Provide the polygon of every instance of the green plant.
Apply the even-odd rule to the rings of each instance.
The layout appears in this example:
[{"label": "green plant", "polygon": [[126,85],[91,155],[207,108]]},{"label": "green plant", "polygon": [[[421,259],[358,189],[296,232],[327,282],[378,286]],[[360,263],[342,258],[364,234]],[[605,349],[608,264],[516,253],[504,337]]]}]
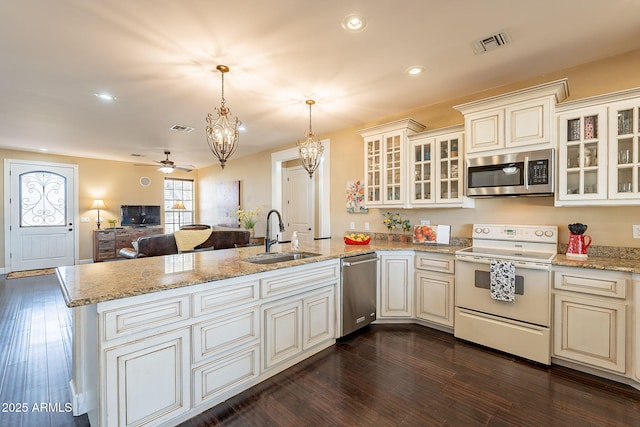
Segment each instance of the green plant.
[{"label": "green plant", "polygon": [[404,232],[411,230],[411,224],[409,219],[403,219],[399,213],[394,213],[388,212],[383,214],[383,223],[388,230],[389,231],[401,228]]},{"label": "green plant", "polygon": [[389,212],[381,214],[384,216],[383,223],[389,232],[399,227],[401,223],[401,219],[400,214],[397,213],[393,214]]},{"label": "green plant", "polygon": [[111,228],[115,228],[117,223],[117,220],[115,219],[109,219],[108,222],[110,224]]},{"label": "green plant", "polygon": [[256,219],[260,212],[260,207],[250,210],[243,210],[239,208],[239,209],[231,213],[233,216],[237,217],[240,222],[245,229],[253,229],[256,223],[257,223],[257,219]]}]

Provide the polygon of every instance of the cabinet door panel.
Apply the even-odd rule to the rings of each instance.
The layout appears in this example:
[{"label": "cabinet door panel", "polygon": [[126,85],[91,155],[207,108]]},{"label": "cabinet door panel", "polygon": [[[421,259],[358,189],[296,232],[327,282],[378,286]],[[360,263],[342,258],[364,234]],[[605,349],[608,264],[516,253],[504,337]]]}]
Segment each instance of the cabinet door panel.
[{"label": "cabinet door panel", "polygon": [[221,400],[226,392],[233,390],[232,394],[236,394],[240,385],[245,384],[258,377],[259,373],[259,345],[249,347],[215,360],[193,370],[193,385],[194,407],[208,401]]},{"label": "cabinet door panel", "polygon": [[292,301],[286,302],[273,306],[269,306],[263,309],[263,316],[265,324],[264,331],[264,368],[267,369],[301,353],[303,349],[302,343],[303,339],[302,334],[302,299],[297,299]]},{"label": "cabinet door panel", "polygon": [[471,153],[502,148],[504,139],[504,110],[494,110],[487,112],[465,116],[465,129],[469,130],[469,135],[467,135],[467,152]]},{"label": "cabinet door panel", "polygon": [[303,319],[304,329],[304,334],[303,347],[305,350],[325,341],[335,338],[335,329],[334,288],[333,286],[328,290],[304,298],[304,315]]},{"label": "cabinet door panel", "polygon": [[454,305],[453,303],[454,277],[451,275],[447,275],[429,272],[416,272],[416,317],[444,325],[449,326],[453,326],[454,319],[453,312]]},{"label": "cabinet door panel", "polygon": [[245,309],[241,311],[233,313],[226,313],[222,316],[197,324],[193,326],[193,338],[192,336],[194,362],[200,361],[212,355],[220,353],[235,347],[243,345],[259,338],[259,322],[258,307],[251,309]]},{"label": "cabinet door panel", "polygon": [[411,265],[412,255],[405,256],[385,256],[381,257],[380,303],[380,317],[411,317],[413,296],[412,287],[412,275],[409,274]]},{"label": "cabinet door panel", "polygon": [[515,105],[506,108],[505,112],[506,144],[507,147],[515,147],[534,144],[550,143],[551,112],[551,103],[549,99],[538,99],[533,101],[525,102]]},{"label": "cabinet door panel", "polygon": [[578,298],[571,295],[555,294],[554,337],[554,354],[572,360],[622,373],[626,372],[625,355],[626,306],[598,299]]},{"label": "cabinet door panel", "polygon": [[106,383],[106,410],[102,411],[105,418],[103,424],[109,426],[128,426],[144,424],[158,424],[188,410],[190,405],[189,380],[190,359],[189,354],[189,330],[186,328],[105,351],[106,369],[104,376]]}]

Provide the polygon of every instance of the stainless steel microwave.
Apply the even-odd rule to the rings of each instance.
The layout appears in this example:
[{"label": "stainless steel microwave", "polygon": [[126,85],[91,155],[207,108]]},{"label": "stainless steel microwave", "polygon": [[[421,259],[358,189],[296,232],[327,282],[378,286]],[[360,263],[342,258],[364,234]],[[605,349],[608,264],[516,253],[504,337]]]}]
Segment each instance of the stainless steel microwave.
[{"label": "stainless steel microwave", "polygon": [[465,184],[465,194],[470,197],[554,195],[554,149],[541,150],[472,158],[467,159],[467,171]]}]

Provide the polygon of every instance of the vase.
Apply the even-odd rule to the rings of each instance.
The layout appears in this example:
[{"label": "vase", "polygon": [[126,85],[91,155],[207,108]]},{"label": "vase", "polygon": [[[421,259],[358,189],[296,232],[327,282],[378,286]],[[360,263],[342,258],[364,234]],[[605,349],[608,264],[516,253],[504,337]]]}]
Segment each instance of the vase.
[{"label": "vase", "polygon": [[401,242],[406,243],[409,241],[409,236],[405,235],[401,235],[400,238]]},{"label": "vase", "polygon": [[249,228],[251,229],[246,229],[248,230],[250,234],[250,238],[254,238],[255,236],[255,229],[253,228]]},{"label": "vase", "polygon": [[388,242],[393,242],[394,240],[394,236],[392,234],[388,234]]}]

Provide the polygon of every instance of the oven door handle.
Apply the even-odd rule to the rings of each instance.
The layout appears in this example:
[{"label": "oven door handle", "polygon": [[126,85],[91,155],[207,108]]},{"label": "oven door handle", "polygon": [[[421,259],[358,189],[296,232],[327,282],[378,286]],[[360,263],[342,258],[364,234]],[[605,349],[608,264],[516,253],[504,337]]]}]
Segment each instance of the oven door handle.
[{"label": "oven door handle", "polygon": [[524,163],[524,184],[525,190],[529,191],[529,176],[528,178],[529,172],[529,157],[527,156],[525,156]]},{"label": "oven door handle", "polygon": [[[521,268],[537,270],[550,270],[550,264],[544,263],[538,263],[526,261],[509,260],[517,267]],[[474,264],[479,264],[490,265],[492,259],[489,258],[475,257],[474,256],[470,257],[462,255],[457,255],[455,258],[456,262],[460,261],[469,263]]]}]

